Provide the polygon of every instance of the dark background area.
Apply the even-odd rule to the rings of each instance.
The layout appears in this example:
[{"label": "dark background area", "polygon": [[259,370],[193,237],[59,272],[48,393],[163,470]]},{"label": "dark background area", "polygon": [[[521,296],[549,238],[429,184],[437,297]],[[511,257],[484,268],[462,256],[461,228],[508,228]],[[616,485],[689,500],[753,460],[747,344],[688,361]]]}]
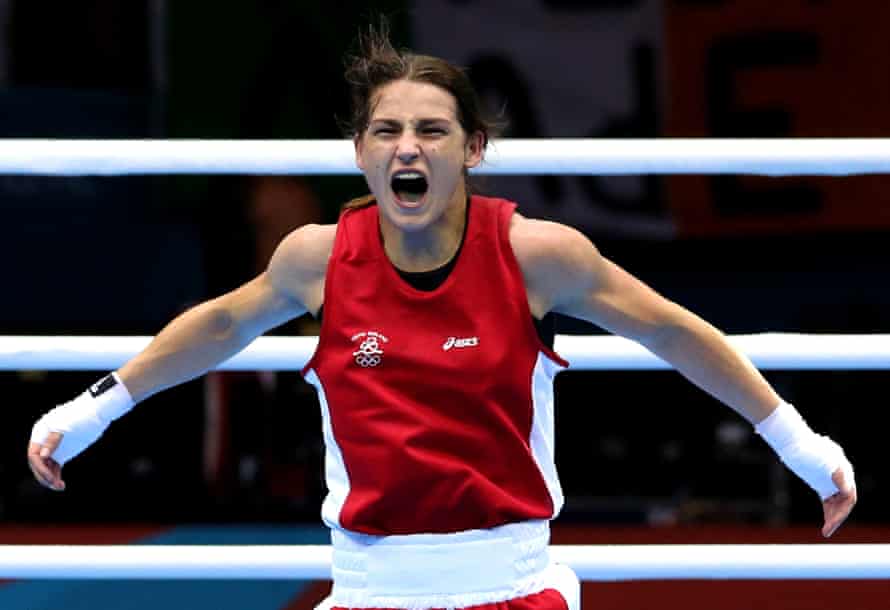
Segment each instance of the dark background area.
[{"label": "dark background area", "polygon": [[[98,0],[69,4],[7,0],[1,42],[5,47],[0,99],[0,136],[8,138],[339,138],[336,117],[348,114],[341,59],[359,27],[381,11],[389,14],[398,45],[414,46],[413,5],[404,2],[340,3],[253,2],[217,4]],[[6,260],[0,334],[152,334],[181,310],[243,283],[261,269],[272,245],[289,230],[306,222],[333,222],[342,201],[366,192],[361,178],[229,176],[78,178],[0,176],[0,258]],[[23,453],[32,423],[48,408],[81,392],[98,374],[24,371],[0,374],[6,417],[0,432],[0,519],[9,522],[317,522],[322,489],[320,422],[313,393],[294,372],[214,374],[151,398],[114,426],[100,443],[66,467],[68,491],[58,495],[37,487],[27,469]],[[728,333],[787,332],[878,333],[890,331],[885,178],[784,179],[647,177],[633,201],[613,195],[609,185],[592,178],[582,184],[591,219],[602,209],[626,213],[629,223],[645,212],[671,229],[654,237],[585,222],[583,228],[606,256]],[[814,494],[787,473],[742,420],[672,372],[571,372],[557,379],[558,464],[568,501],[561,521],[599,524],[816,523],[822,512]],[[823,112],[801,129],[794,103],[770,92],[769,82],[738,85],[707,79],[754,32],[748,29],[709,50],[698,73],[646,69],[649,53],[635,54],[642,101],[592,135],[615,137],[699,136],[704,137],[887,136],[887,127],[848,127],[853,111],[833,112],[830,104],[812,100]],[[855,466],[862,500],[853,518],[860,524],[885,524],[890,507],[881,450],[888,417],[882,403],[890,385],[885,372],[768,372],[778,391],[797,405],[814,427],[841,442]],[[772,55],[753,57],[770,71],[810,60],[827,81],[835,77],[820,64],[819,27],[802,17],[815,42],[762,25]],[[508,137],[556,137],[534,107],[523,109],[521,91],[507,82],[490,96],[512,115]],[[593,11],[615,16],[641,2],[539,2],[562,20]],[[559,218],[558,196],[579,178],[547,177],[532,183],[538,211]],[[665,2],[664,27],[669,34],[686,11],[723,11],[731,21],[739,2]],[[593,82],[607,58],[571,57],[561,67]],[[508,55],[471,73],[474,79],[496,79],[512,65]],[[695,73],[705,83],[700,100],[674,108]],[[760,91],[772,111],[758,114],[732,108]],[[668,35],[674,63],[695,52]],[[279,332],[316,334],[311,320],[288,325]],[[560,319],[558,332],[592,333],[598,330]],[[450,2],[453,11],[470,10],[474,2]],[[847,209],[831,203],[852,192]],[[683,113],[707,118],[699,127]],[[491,80],[476,81],[491,94]],[[846,95],[868,96],[854,87]]]}]

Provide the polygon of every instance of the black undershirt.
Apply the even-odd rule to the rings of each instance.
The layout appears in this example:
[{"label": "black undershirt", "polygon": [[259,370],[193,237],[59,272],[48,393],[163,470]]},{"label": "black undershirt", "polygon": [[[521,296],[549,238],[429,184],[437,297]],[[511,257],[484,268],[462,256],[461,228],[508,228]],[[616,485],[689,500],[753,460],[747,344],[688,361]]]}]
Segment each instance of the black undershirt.
[{"label": "black undershirt", "polygon": [[[452,258],[443,265],[433,270],[416,272],[408,272],[393,266],[401,278],[415,289],[421,291],[430,292],[441,286],[448,277],[455,266],[461,251],[466,235],[469,211],[469,200],[466,207],[467,213],[460,245]],[[549,348],[553,349],[555,331],[553,315],[548,313],[540,320],[532,316],[533,323],[542,342]],[[320,322],[322,318],[323,306],[321,306],[315,318]]]},{"label": "black undershirt", "polygon": [[[419,272],[408,272],[394,267],[402,279],[417,290],[429,292],[434,290],[443,284],[453,269],[459,256],[463,243],[463,238],[461,244],[455,254],[447,263],[440,267],[432,270]],[[553,316],[548,313],[540,320],[532,316],[533,323],[542,342],[548,347],[552,349],[554,340],[554,327]]]}]

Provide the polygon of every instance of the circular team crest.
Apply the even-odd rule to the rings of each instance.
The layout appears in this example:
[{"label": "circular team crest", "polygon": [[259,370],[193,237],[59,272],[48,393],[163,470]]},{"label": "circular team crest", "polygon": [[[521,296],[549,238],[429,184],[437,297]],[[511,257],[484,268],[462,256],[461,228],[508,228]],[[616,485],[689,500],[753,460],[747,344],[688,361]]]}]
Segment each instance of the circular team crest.
[{"label": "circular team crest", "polygon": [[382,362],[382,358],[384,354],[382,347],[382,343],[386,343],[390,340],[385,336],[375,331],[367,331],[351,336],[351,342],[361,341],[357,350],[353,352],[353,356],[357,364],[363,368],[376,367]]}]

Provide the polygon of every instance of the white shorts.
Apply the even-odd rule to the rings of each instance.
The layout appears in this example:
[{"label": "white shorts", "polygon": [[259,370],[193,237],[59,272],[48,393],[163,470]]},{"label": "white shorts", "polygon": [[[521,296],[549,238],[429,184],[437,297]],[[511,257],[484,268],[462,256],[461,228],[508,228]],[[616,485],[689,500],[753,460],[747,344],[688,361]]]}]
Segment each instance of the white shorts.
[{"label": "white shorts", "polygon": [[[332,595],[317,608],[402,608],[411,610],[433,608],[462,608],[526,598],[550,589],[559,592],[569,610],[580,610],[580,585],[576,575],[568,567],[552,563],[549,556],[549,521],[531,521],[487,529],[445,534],[425,534],[390,536],[373,536],[332,529],[333,562],[332,573],[334,584]],[[553,606],[552,598],[545,595],[539,597],[545,605]],[[540,610],[552,610],[541,606]]]}]

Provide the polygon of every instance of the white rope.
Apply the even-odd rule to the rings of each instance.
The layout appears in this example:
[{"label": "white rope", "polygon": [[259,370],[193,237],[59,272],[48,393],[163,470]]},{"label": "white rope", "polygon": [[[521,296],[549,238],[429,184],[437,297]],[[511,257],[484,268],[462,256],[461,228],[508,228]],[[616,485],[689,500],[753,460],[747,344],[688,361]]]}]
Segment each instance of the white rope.
[{"label": "white rope", "polygon": [[[840,175],[890,173],[890,139],[578,139],[500,139],[489,147],[485,163],[476,171],[487,174],[600,174],[604,175],[669,174]],[[352,142],[347,140],[79,140],[1,139],[0,144],[0,174],[83,175],[170,174],[357,174]]]},{"label": "white rope", "polygon": [[[586,545],[551,547],[551,555],[557,561],[573,568],[583,581],[599,581],[703,579],[890,579],[890,544],[832,544],[827,545]],[[41,545],[37,546],[0,546],[0,578],[65,579],[330,579],[331,547],[278,545],[274,546],[64,546]]]},{"label": "white rope", "polygon": [[[755,365],[762,369],[810,370],[875,370],[890,369],[890,335],[823,335],[780,333],[730,336],[730,341],[751,358]],[[115,370],[147,346],[151,338],[144,336],[111,337],[95,336],[0,336],[0,370]],[[558,335],[555,341],[555,350],[570,362],[572,370],[663,370],[671,367],[638,344],[616,336],[580,336]],[[261,337],[241,352],[220,366],[220,370],[301,370],[317,345],[317,337]]]}]

